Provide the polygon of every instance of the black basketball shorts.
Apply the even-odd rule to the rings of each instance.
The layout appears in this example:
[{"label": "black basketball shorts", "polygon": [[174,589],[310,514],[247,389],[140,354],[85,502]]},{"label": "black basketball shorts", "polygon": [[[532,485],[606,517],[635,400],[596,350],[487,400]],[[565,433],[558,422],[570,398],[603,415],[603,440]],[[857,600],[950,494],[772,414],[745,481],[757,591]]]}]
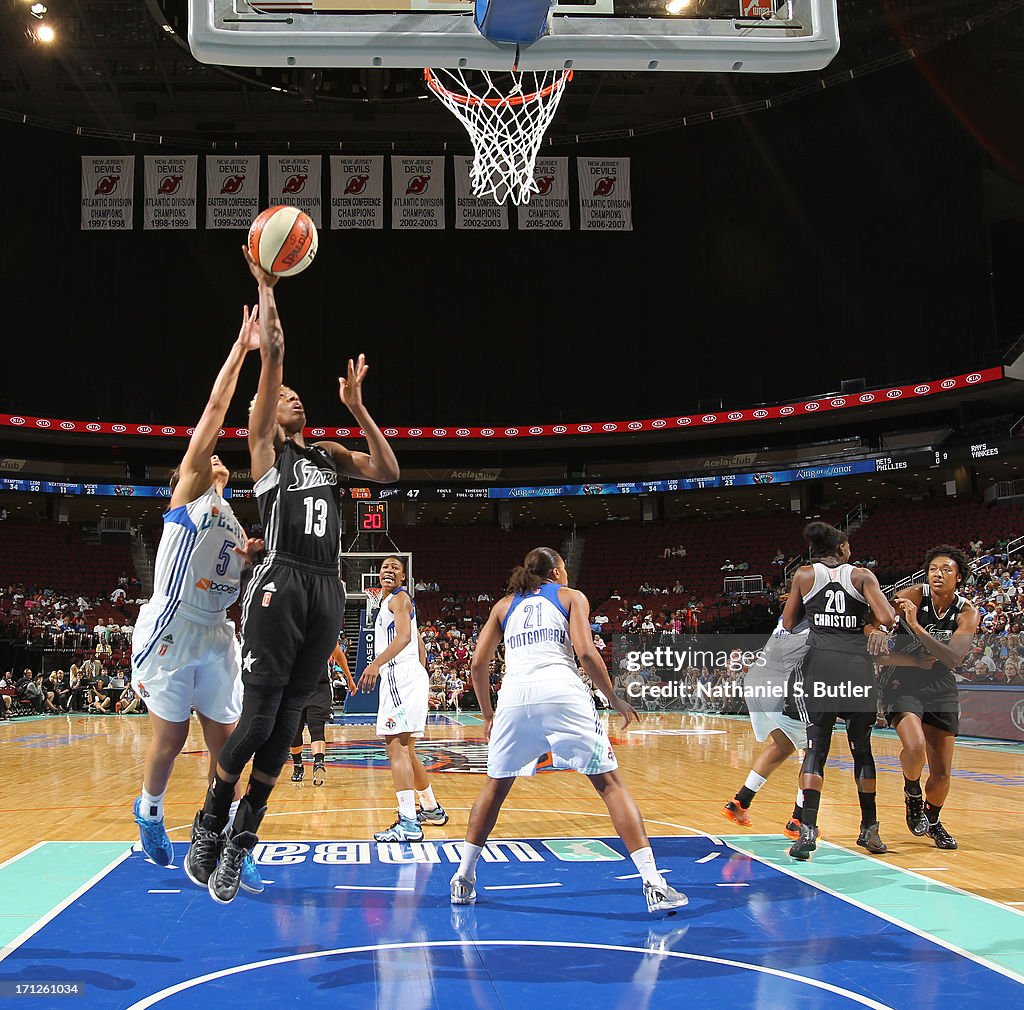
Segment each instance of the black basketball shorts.
[{"label": "black basketball shorts", "polygon": [[275,561],[256,570],[246,592],[241,623],[242,683],[269,687],[288,687],[290,691],[310,697],[316,689],[331,654],[337,643],[345,606],[345,593],[337,573],[327,574],[307,571],[293,565]]}]

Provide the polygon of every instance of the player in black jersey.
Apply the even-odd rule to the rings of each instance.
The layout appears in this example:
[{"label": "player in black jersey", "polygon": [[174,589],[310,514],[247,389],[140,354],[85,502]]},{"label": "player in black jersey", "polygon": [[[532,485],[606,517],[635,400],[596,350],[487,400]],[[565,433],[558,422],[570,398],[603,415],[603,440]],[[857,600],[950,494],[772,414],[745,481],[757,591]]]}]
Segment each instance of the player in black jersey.
[{"label": "player in black jersey", "polygon": [[[339,476],[385,483],[396,481],[400,473],[395,456],[362,401],[362,386],[367,370],[364,356],[348,363],[347,377],[339,380],[339,397],[364,433],[370,453],[353,452],[332,441],[306,446],[303,435],[306,418],[298,393],[283,385],[284,336],[273,291],[277,278],[263,271],[243,246],[243,252],[259,288],[261,372],[256,396],[250,409],[249,444],[253,477],[267,554],[250,579],[241,608],[243,707],[237,726],[224,745],[203,809],[196,814],[185,869],[192,882],[207,887],[213,899],[225,905],[237,895],[243,861],[258,839],[256,833],[305,708],[327,664],[343,622],[344,594],[339,577],[340,527]],[[254,765],[231,829],[222,837],[236,783],[250,757]]]},{"label": "player in black jersey", "polygon": [[[943,544],[929,551],[925,558],[926,583],[901,589],[893,599],[899,613],[901,633],[892,638],[872,629],[869,648],[885,665],[880,682],[882,709],[890,726],[894,727],[902,744],[900,759],[905,781],[906,822],[912,834],[919,836],[928,835],[940,849],[957,849],[957,843],[940,822],[940,811],[949,791],[954,747],[959,727],[958,691],[954,673],[972,648],[980,617],[978,609],[957,591],[971,571],[966,556],[958,549]],[[922,794],[920,779],[926,760],[930,771]]]},{"label": "player in black jersey", "polygon": [[290,749],[293,763],[291,782],[302,782],[304,777],[304,767],[302,761],[303,739],[303,728],[308,726],[310,737],[310,747],[313,758],[313,786],[322,786],[325,782],[326,723],[331,720],[333,705],[333,692],[328,665],[324,670],[313,695],[309,699],[302,713],[297,730]]},{"label": "player in black jersey", "polygon": [[827,523],[813,522],[804,529],[812,563],[797,570],[783,614],[783,627],[791,632],[805,614],[809,623],[808,652],[803,664],[804,677],[795,701],[807,725],[807,746],[802,765],[800,783],[804,798],[800,835],[789,851],[791,856],[805,861],[816,848],[820,833],[817,825],[824,771],[836,718],[845,718],[861,810],[861,828],[857,843],[875,855],[888,851],[879,836],[875,792],[875,767],[869,739],[877,711],[876,683],[864,633],[869,615],[887,629],[894,625],[896,613],[885,598],[872,571],[849,565],[850,549],[847,534]]}]

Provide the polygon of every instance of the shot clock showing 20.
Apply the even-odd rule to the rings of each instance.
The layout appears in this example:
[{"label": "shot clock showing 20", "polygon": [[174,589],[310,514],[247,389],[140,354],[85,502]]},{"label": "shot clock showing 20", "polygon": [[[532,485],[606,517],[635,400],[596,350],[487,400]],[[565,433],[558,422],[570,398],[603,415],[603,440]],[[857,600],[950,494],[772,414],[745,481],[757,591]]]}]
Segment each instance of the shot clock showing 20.
[{"label": "shot clock showing 20", "polygon": [[388,532],[388,504],[383,501],[357,501],[357,526],[360,533]]}]

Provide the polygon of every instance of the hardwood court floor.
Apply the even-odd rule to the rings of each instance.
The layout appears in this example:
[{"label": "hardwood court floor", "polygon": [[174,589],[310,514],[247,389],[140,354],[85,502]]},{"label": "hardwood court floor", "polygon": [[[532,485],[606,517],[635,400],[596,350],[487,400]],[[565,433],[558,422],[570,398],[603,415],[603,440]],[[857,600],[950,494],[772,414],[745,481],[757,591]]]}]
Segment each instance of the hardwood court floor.
[{"label": "hardwood court floor", "polygon": [[[129,808],[139,791],[149,730],[147,717],[74,715],[0,723],[3,774],[0,778],[0,863],[40,841],[122,841],[137,837]],[[961,741],[956,752],[954,780],[942,819],[961,847],[955,852],[937,850],[929,839],[911,837],[904,824],[898,740],[889,732],[875,734],[881,832],[891,851],[877,859],[1017,909],[1024,908],[1024,856],[1018,843],[1024,829],[1024,747]],[[722,804],[743,783],[758,746],[745,719],[671,714],[648,716],[623,735],[615,718],[611,731],[621,766],[653,836],[698,833],[739,837],[745,832],[719,815]],[[262,835],[278,840],[365,839],[394,819],[394,793],[370,724],[328,726],[329,761],[326,786],[313,787],[308,764],[305,783],[291,784],[287,767],[272,800]],[[553,771],[515,785],[496,830],[496,837],[612,835],[603,804],[583,776]],[[478,719],[469,714],[430,725],[420,749],[428,766],[448,768],[432,775],[436,795],[452,816],[447,827],[426,829],[430,840],[461,839],[480,778],[485,753]],[[854,850],[859,817],[845,735],[834,738],[820,821],[827,840]],[[172,840],[183,843],[205,787],[206,758],[197,721],[178,762],[168,792],[166,821]],[[778,834],[780,852],[787,844],[779,833],[791,810],[797,765],[794,759],[770,780],[754,803],[752,836]]]}]

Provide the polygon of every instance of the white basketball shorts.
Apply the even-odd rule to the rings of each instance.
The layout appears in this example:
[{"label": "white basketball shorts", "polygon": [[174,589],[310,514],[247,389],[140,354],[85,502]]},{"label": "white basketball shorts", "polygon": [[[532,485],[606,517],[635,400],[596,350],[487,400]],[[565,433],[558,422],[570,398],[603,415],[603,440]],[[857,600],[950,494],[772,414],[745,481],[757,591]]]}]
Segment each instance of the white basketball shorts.
[{"label": "white basketball shorts", "polygon": [[216,619],[216,623],[201,623],[189,607],[190,617],[182,613],[184,605],[180,604],[170,618],[167,601],[153,599],[141,609],[133,638],[132,685],[155,716],[170,722],[186,722],[193,709],[216,723],[227,724],[236,723],[242,708],[242,684],[240,674],[240,652],[233,623],[225,619],[224,614],[202,615],[202,620]]},{"label": "white basketball shorts", "polygon": [[498,703],[490,738],[487,773],[493,779],[535,774],[537,761],[550,750],[556,768],[570,768],[587,775],[601,774],[615,770],[618,765],[604,725],[595,708],[591,692],[582,680],[561,668],[538,671],[527,679],[506,677],[498,694]]},{"label": "white basketball shorts", "polygon": [[429,673],[418,663],[397,663],[389,670],[390,664],[385,664],[379,679],[379,696],[376,729],[378,736],[384,737],[405,733],[422,737],[425,728],[429,694]]}]

